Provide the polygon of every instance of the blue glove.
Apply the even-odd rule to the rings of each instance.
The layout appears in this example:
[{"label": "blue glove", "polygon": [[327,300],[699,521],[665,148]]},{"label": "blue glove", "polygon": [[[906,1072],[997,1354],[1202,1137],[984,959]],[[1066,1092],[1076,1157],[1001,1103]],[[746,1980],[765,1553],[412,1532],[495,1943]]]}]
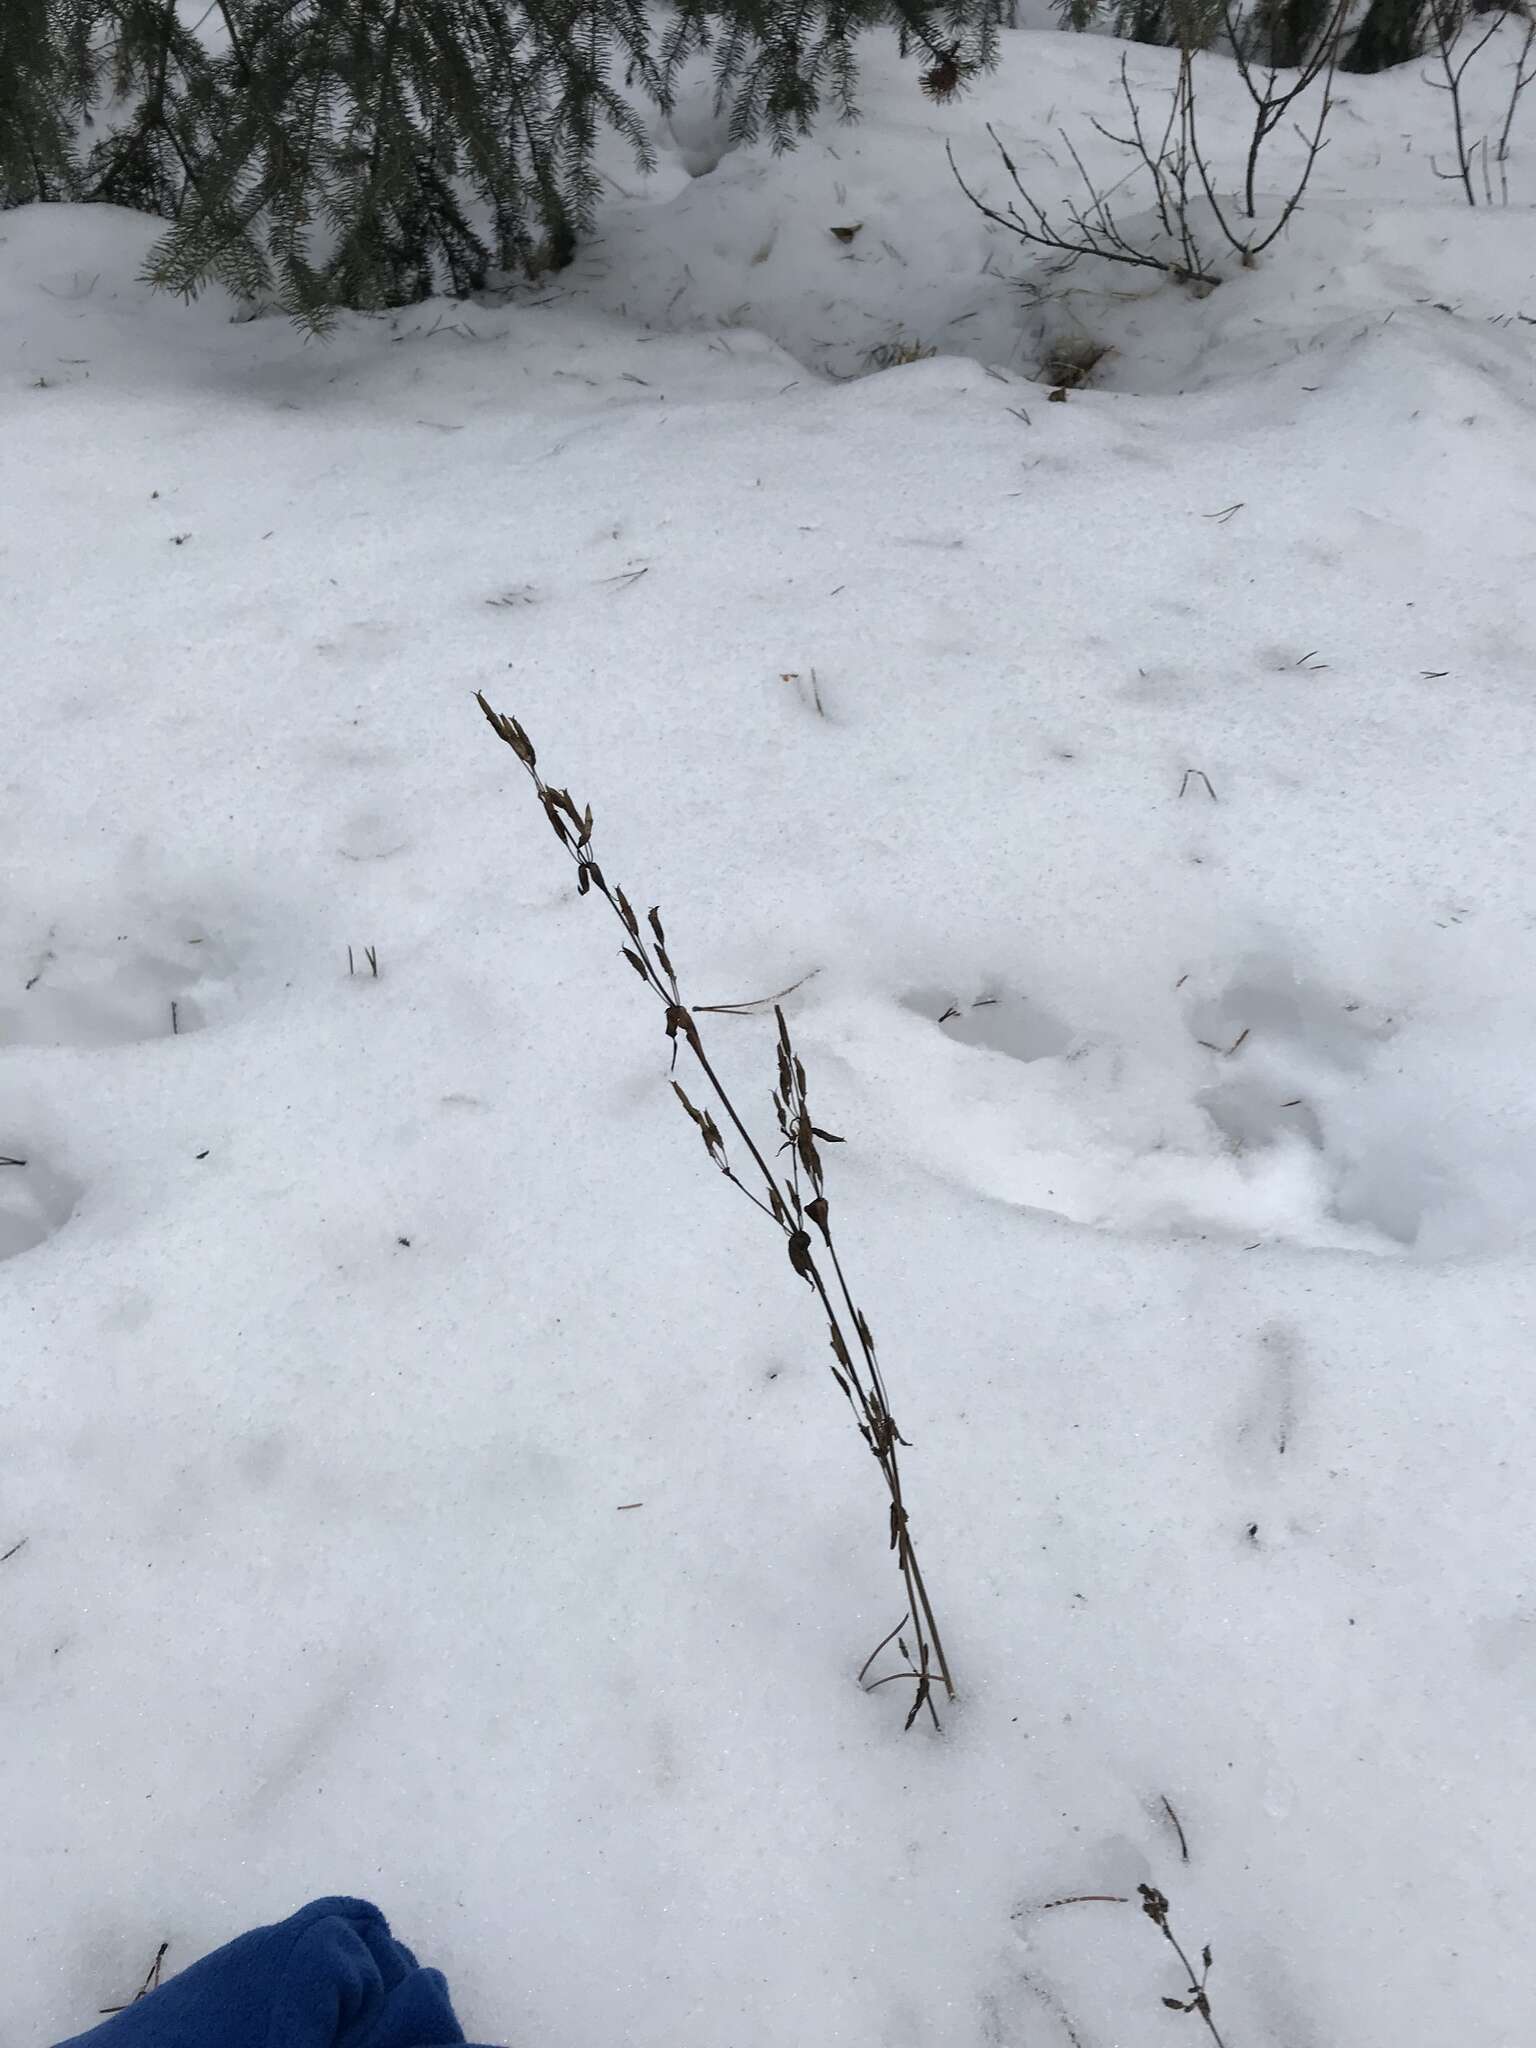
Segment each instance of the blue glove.
[{"label": "blue glove", "polygon": [[251,1931],[205,1957],[97,2027],[57,2048],[444,2048],[465,2042],[440,1971],[419,1967],[410,1951],[392,1937],[380,1910],[365,1901],[340,1897],[315,1900],[281,1923]]}]

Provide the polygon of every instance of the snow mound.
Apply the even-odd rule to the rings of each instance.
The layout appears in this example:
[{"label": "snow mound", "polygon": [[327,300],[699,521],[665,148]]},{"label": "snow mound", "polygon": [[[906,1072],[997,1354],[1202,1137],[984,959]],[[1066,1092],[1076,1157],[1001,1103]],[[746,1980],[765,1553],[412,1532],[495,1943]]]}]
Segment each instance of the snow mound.
[{"label": "snow mound", "polygon": [[1135,1038],[1074,1031],[1054,1011],[999,984],[969,999],[917,990],[894,1012],[881,1000],[817,1010],[816,1031],[858,1077],[861,1121],[896,1134],[908,1157],[959,1189],[1103,1230],[1238,1242],[1251,1251],[1267,1244],[1436,1259],[1503,1249],[1536,1232],[1536,1133],[1527,1133],[1512,1179],[1509,1143],[1493,1146],[1469,1118],[1405,1116],[1401,1032],[1413,1026],[1341,991],[1305,979],[1281,957],[1259,955],[1228,974],[1186,975],[1162,1036]]}]

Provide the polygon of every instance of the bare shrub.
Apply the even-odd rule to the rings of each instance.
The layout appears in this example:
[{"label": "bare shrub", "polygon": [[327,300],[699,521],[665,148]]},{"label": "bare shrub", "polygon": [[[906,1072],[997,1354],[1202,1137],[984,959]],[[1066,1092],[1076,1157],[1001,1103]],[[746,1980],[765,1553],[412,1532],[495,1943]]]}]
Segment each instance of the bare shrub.
[{"label": "bare shrub", "polygon": [[[1476,209],[1480,188],[1486,205],[1509,204],[1508,169],[1510,135],[1522,96],[1536,77],[1536,16],[1521,1],[1491,12],[1491,20],[1479,35],[1470,31],[1468,0],[1428,0],[1427,16],[1430,45],[1440,76],[1428,75],[1425,82],[1448,97],[1454,153],[1452,168],[1445,169],[1432,156],[1431,167],[1437,177],[1460,184],[1467,204]],[[1503,117],[1496,139],[1485,133],[1475,139],[1469,131],[1463,87],[1471,66],[1498,34],[1508,15],[1524,21],[1524,35],[1512,71]]]},{"label": "bare shrub", "polygon": [[[1026,185],[1014,160],[991,125],[988,130],[1017,196],[1002,211],[982,199],[965,181],[949,148],[950,168],[965,195],[986,218],[1067,267],[1085,256],[1162,273],[1197,290],[1210,290],[1221,280],[1220,259],[1224,253],[1248,268],[1280,237],[1302,202],[1322,148],[1350,0],[1333,0],[1316,42],[1301,67],[1288,72],[1256,55],[1259,40],[1228,0],[1221,11],[1235,64],[1255,111],[1237,197],[1226,197],[1200,133],[1196,61],[1206,29],[1204,18],[1187,17],[1176,78],[1161,129],[1147,122],[1122,56],[1119,81],[1127,123],[1122,133],[1094,120],[1095,131],[1133,159],[1126,176],[1107,186],[1094,183],[1071,136],[1060,134],[1081,186],[1081,195],[1050,211]],[[1263,150],[1273,133],[1310,92],[1316,109],[1300,134],[1306,153],[1274,218],[1260,220],[1258,178]],[[1149,187],[1156,232],[1128,234],[1116,209],[1120,192],[1137,182]]]}]

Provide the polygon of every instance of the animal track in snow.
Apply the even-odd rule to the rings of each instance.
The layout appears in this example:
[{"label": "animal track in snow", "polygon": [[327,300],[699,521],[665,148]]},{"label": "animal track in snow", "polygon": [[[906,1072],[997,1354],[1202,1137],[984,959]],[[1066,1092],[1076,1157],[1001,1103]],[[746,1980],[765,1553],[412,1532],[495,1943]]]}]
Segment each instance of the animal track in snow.
[{"label": "animal track in snow", "polygon": [[0,1144],[0,1180],[0,1261],[19,1255],[42,1243],[67,1223],[82,1192],[79,1185],[25,1148]]},{"label": "animal track in snow", "polygon": [[928,991],[914,992],[904,999],[907,1008],[934,1019],[949,1038],[960,1044],[984,1047],[1024,1062],[1065,1054],[1072,1042],[1072,1033],[1052,1015],[1028,999],[1011,992],[994,989],[964,1000]]},{"label": "animal track in snow", "polygon": [[205,994],[229,972],[227,950],[192,920],[147,934],[133,931],[68,934],[55,930],[43,946],[0,963],[0,1052],[16,1046],[85,1048],[124,1045],[195,1031],[206,1022]]},{"label": "animal track in snow", "polygon": [[1262,956],[1248,963],[1222,990],[1192,1002],[1187,1019],[1198,1044],[1219,1054],[1223,1071],[1198,1100],[1237,1155],[1254,1155],[1296,1139],[1314,1151],[1328,1185],[1328,1214],[1346,1229],[1373,1232],[1383,1252],[1398,1247],[1428,1258],[1478,1248],[1477,1203],[1464,1194],[1463,1174],[1402,1123],[1400,1108],[1375,1079],[1381,1055],[1399,1028],[1395,1016],[1294,973],[1282,960]]},{"label": "animal track in snow", "polygon": [[1124,1034],[1075,1032],[1051,1007],[1000,982],[977,993],[914,989],[895,1008],[873,997],[842,1010],[842,1048],[878,1103],[874,1114],[928,1167],[986,1196],[1113,1232],[1229,1239],[1250,1248],[1271,1243],[1434,1258],[1486,1247],[1494,1234],[1460,1173],[1403,1124],[1394,1015],[1297,972],[1270,952],[1197,977],[1173,1001],[1148,1004],[1145,1023],[1128,1008]]}]

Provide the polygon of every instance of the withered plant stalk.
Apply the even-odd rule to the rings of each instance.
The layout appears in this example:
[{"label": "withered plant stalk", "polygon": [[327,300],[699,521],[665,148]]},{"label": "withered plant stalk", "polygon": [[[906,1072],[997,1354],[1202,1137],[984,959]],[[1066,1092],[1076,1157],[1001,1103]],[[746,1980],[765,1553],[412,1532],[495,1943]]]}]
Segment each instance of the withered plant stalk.
[{"label": "withered plant stalk", "polygon": [[894,1641],[905,1662],[900,1669],[868,1683],[869,1690],[904,1678],[914,1689],[905,1727],[910,1729],[925,1708],[938,1727],[934,1685],[953,1701],[955,1688],[916,1553],[904,1495],[898,1449],[910,1447],[893,1419],[869,1321],[855,1303],[834,1241],[819,1144],[843,1142],[812,1122],[805,1071],[793,1045],[787,1020],[777,1001],[777,1084],[772,1097],[779,1138],[778,1146],[760,1144],[739,1114],[706,1050],[696,1018],[707,1006],[690,1006],[682,996],[658,911],[652,907],[643,926],[624,891],[607,879],[592,850],[593,818],[590,806],[579,808],[566,790],[549,785],[539,773],[534,745],[517,719],[495,711],[479,693],[476,700],[493,730],[525,768],[550,826],[576,867],[579,895],[597,894],[607,902],[625,930],[624,958],[662,1007],[675,1070],[680,1045],[691,1055],[746,1162],[739,1173],[710,1106],[696,1107],[674,1074],[671,1085],[717,1170],[782,1234],[791,1270],[812,1290],[826,1319],[833,1358],[832,1374],[882,1475],[889,1503],[889,1538],[903,1581],[908,1612],[869,1657],[859,1675],[862,1683],[880,1654]]}]

